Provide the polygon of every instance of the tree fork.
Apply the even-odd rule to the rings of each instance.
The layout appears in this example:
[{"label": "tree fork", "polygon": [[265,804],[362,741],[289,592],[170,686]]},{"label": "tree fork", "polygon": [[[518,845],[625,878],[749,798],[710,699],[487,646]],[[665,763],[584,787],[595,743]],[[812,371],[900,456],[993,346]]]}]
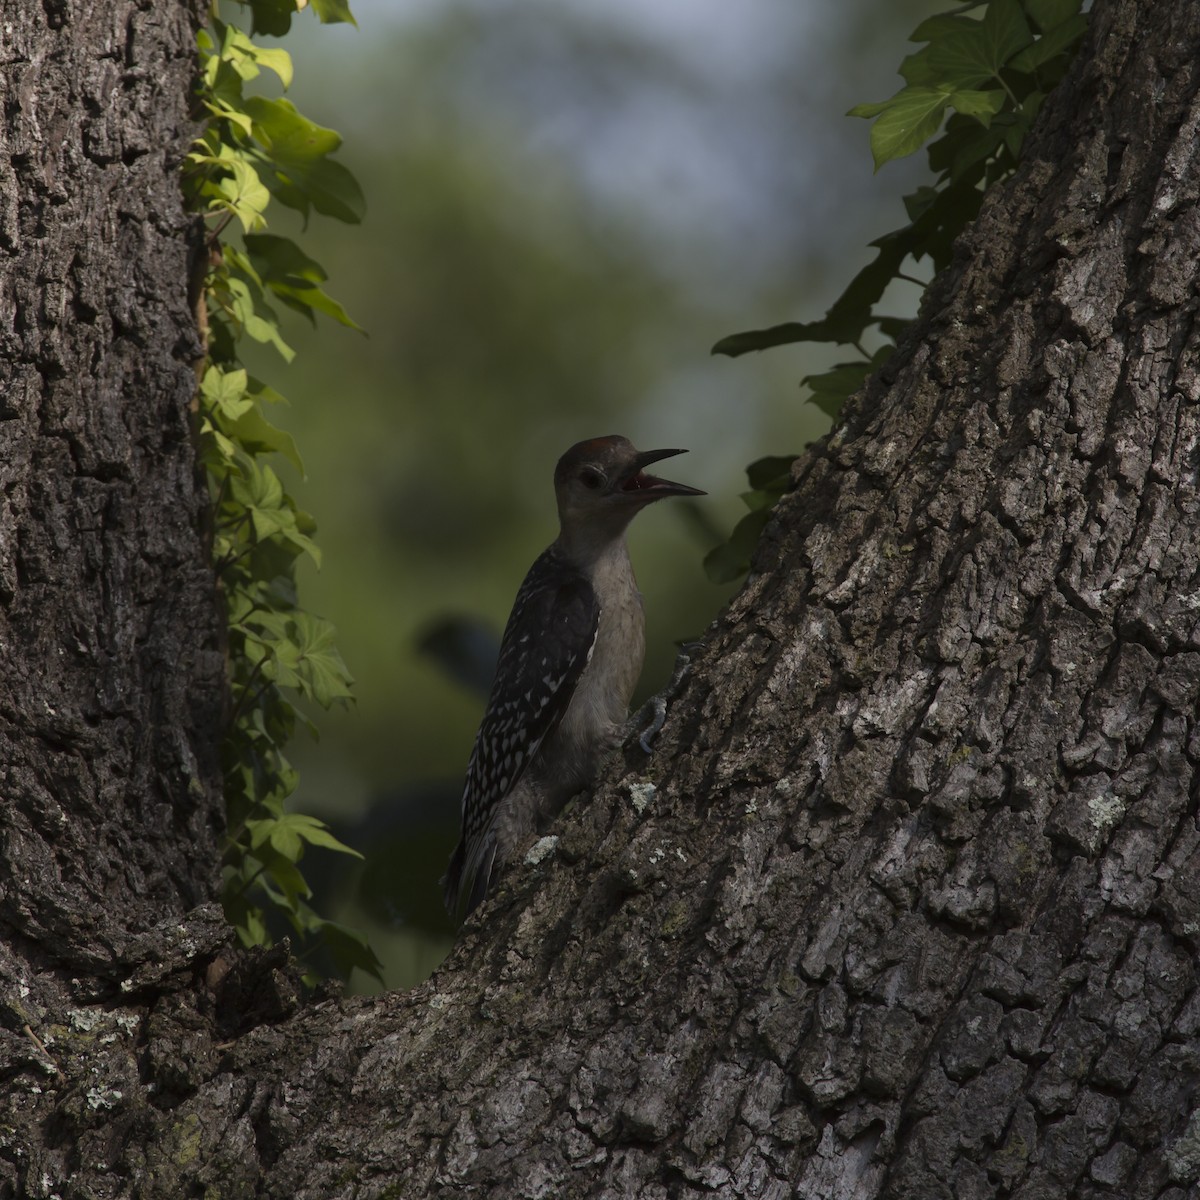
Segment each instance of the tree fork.
[{"label": "tree fork", "polygon": [[[1193,1081],[1200,1075],[1200,1001],[1195,962],[1200,916],[1194,715],[1200,688],[1197,594],[1200,349],[1192,320],[1200,259],[1200,9],[1188,0],[1098,0],[1083,54],[1043,111],[1016,176],[990,195],[949,270],[928,288],[920,320],[834,433],[807,453],[761,544],[751,581],[710,632],[649,760],[632,750],[623,772],[563,820],[556,855],[502,888],[433,979],[407,994],[298,1006],[277,960],[215,961],[211,909],[185,922],[166,965],[87,1005],[39,958],[42,929],[27,922],[5,949],[30,994],[0,1040],[7,1094],[0,1158],[11,1170],[10,1194],[173,1196],[203,1193],[296,1197],[427,1195],[941,1197],[1186,1196],[1200,1173]],[[133,939],[154,924],[123,891],[112,919]],[[107,974],[78,964],[83,996],[102,994]],[[110,819],[136,831],[139,804],[118,798]],[[186,315],[186,255],[179,249],[178,313]],[[199,893],[210,859],[201,851],[192,872]]]}]

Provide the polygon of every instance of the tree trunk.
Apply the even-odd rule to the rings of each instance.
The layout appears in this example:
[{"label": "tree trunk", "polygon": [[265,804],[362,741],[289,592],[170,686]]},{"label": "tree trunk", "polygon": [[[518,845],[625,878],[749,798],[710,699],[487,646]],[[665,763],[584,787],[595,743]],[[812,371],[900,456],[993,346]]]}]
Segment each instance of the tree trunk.
[{"label": "tree trunk", "polygon": [[[7,612],[4,720],[9,755],[3,901],[14,981],[0,1053],[7,1093],[0,1148],[12,1195],[358,1197],[447,1195],[657,1197],[1173,1197],[1195,1195],[1200,1172],[1199,848],[1194,714],[1200,693],[1200,340],[1193,319],[1200,272],[1200,7],[1191,0],[1097,0],[1088,48],[1046,107],[1018,176],[990,196],[951,269],[930,288],[919,325],[836,432],[808,454],[764,538],[752,580],[710,633],[650,762],[631,751],[623,773],[563,819],[555,854],[512,875],[433,980],[407,994],[297,1006],[277,958],[214,960],[211,908],[190,915],[155,972],[134,953],[164,916],[211,895],[216,695],[211,610],[188,437],[184,226],[168,172],[184,129],[186,13],[113,1],[118,59],[71,5],[22,17],[17,123],[7,134],[23,179],[3,236],[18,315],[5,323],[9,473],[3,583]],[[82,895],[105,899],[98,933],[77,926],[72,905]],[[124,89],[122,125],[104,125],[106,89]],[[63,115],[37,139],[25,131],[57,105]],[[125,251],[119,275],[102,248],[114,239]],[[60,962],[80,981],[74,1008]],[[103,992],[117,962],[127,983]]]},{"label": "tree trunk", "polygon": [[11,169],[0,178],[0,588],[0,920],[9,952],[103,976],[121,975],[147,955],[144,930],[214,897],[220,798],[217,752],[223,687],[213,580],[200,532],[204,501],[190,428],[198,338],[187,300],[190,225],[182,210],[177,171],[194,131],[186,111],[194,67],[191,16],[183,4],[3,0],[2,142]]}]

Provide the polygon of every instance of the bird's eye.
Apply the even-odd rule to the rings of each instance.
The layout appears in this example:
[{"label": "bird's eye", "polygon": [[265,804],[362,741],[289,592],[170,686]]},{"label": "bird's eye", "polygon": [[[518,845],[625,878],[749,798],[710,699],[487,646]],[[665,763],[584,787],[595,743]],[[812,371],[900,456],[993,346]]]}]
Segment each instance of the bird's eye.
[{"label": "bird's eye", "polygon": [[591,468],[587,468],[582,471],[580,475],[580,479],[584,486],[590,489],[596,489],[600,487],[604,480],[603,474]]}]

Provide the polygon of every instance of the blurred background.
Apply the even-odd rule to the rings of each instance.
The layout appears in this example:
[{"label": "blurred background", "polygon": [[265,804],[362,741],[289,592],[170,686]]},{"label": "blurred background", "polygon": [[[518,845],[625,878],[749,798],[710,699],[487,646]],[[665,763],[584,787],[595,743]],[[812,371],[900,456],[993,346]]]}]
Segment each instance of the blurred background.
[{"label": "blurred background", "polygon": [[[798,382],[846,355],[818,347],[793,346],[735,360],[710,357],[709,347],[726,333],[820,316],[871,254],[866,242],[905,222],[899,199],[924,173],[915,159],[872,175],[867,123],[843,117],[850,105],[892,95],[908,32],[939,5],[925,0],[653,0],[428,0],[353,0],[358,29],[301,19],[285,42],[297,68],[290,96],[307,116],[345,136],[340,157],[365,188],[369,214],[358,228],[315,217],[302,245],[330,272],[328,288],[367,332],[284,320],[296,362],[246,353],[252,370],[287,395],[292,407],[271,416],[296,435],[308,474],[286,482],[318,522],[325,567],[301,578],[305,606],[336,622],[341,651],[357,681],[355,707],[318,716],[320,744],[300,734],[291,754],[302,774],[295,807],[324,818],[366,861],[310,850],[304,864],[322,913],[367,932],[384,962],[385,986],[406,987],[430,974],[454,940],[436,885],[457,837],[459,794],[501,630],[526,567],[556,534],[551,477],[558,454],[581,438],[622,432],[642,448],[689,446],[668,474],[709,491],[708,499],[655,506],[632,526],[631,549],[648,610],[648,656],[638,701],[666,684],[679,642],[699,637],[733,590],[708,581],[701,560],[743,515],[744,466],[761,456],[797,453],[828,426]],[[292,234],[287,213],[271,209],[272,230]],[[916,294],[894,296],[896,314],[912,313]],[[377,983],[356,974],[350,986],[373,991]]]}]

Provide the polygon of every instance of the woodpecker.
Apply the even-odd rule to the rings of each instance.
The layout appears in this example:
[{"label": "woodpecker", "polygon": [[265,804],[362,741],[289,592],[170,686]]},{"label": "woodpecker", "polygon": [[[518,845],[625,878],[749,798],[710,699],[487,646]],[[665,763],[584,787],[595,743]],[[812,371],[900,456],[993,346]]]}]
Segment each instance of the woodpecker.
[{"label": "woodpecker", "polygon": [[443,881],[446,906],[453,916],[466,900],[467,915],[486,897],[493,876],[540,823],[555,816],[571,797],[590,785],[605,754],[617,745],[644,656],[644,614],[625,539],[627,527],[640,510],[665,497],[705,495],[701,490],[650,475],[642,468],[686,451],[675,449],[639,452],[627,438],[615,434],[574,444],[556,464],[554,482],[560,527],[558,538],[535,560],[519,590],[502,638],[496,676],[468,765],[462,801],[461,836]]}]

